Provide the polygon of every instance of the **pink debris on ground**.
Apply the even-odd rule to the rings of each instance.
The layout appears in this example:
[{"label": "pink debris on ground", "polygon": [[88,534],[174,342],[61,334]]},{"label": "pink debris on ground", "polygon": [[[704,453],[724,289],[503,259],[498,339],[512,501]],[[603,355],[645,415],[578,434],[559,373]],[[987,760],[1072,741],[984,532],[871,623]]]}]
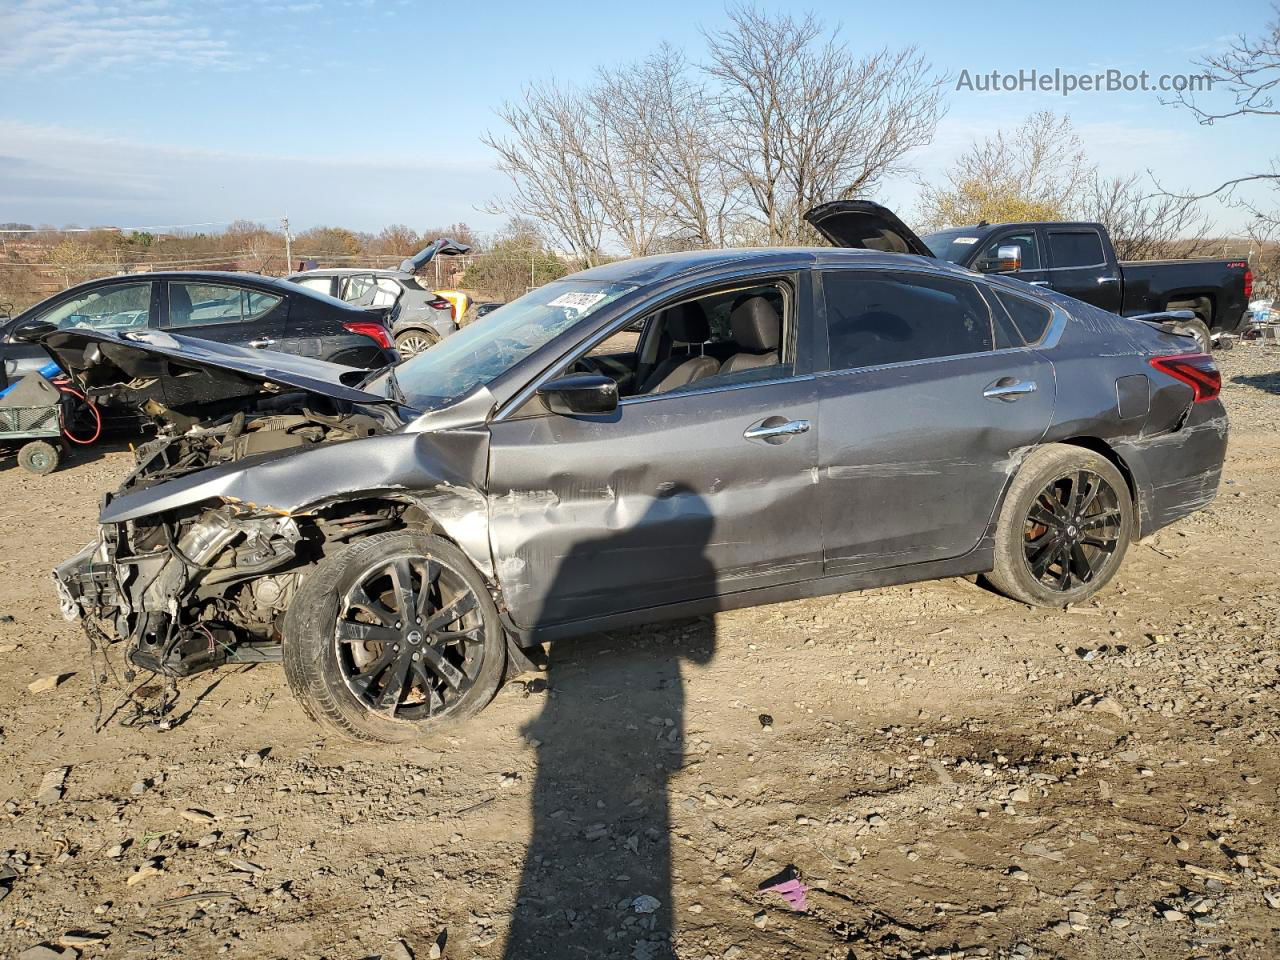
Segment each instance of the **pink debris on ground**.
[{"label": "pink debris on ground", "polygon": [[806,898],[806,894],[809,888],[798,878],[793,878],[763,889],[779,893],[788,904],[795,910],[801,912],[807,911],[808,905]]}]

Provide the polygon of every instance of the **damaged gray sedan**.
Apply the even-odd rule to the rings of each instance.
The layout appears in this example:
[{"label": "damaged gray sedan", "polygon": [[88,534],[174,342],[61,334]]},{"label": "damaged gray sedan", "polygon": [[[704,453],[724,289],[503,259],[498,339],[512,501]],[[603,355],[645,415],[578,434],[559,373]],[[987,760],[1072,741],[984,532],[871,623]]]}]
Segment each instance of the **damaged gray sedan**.
[{"label": "damaged gray sedan", "polygon": [[816,209],[810,221],[844,249],[726,250],[659,256],[601,266],[534,290],[409,361],[365,380],[346,368],[160,336],[68,331],[49,336],[45,344],[84,389],[132,392],[162,424],[157,438],[140,449],[136,469],[103,506],[98,539],[54,572],[65,612],[126,643],[133,664],[178,677],[233,661],[282,659],[290,687],[311,716],[350,737],[397,741],[482,709],[526,647],[548,639],[662,618],[976,572],[1017,601],[1059,607],[1091,597],[1112,578],[1130,542],[1209,504],[1217,490],[1228,434],[1217,369],[1167,324],[1126,319],[1016,281],[974,274],[930,257],[894,216],[873,204],[841,203]]}]

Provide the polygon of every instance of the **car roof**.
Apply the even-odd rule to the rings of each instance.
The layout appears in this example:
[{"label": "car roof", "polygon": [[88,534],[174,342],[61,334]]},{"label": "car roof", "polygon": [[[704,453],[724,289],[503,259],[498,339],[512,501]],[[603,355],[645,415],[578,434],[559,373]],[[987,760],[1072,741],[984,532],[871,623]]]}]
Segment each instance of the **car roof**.
[{"label": "car roof", "polygon": [[97,285],[119,282],[145,282],[157,280],[177,280],[231,283],[247,283],[279,289],[283,292],[293,293],[297,286],[286,283],[283,279],[246,271],[153,271],[130,274],[119,274],[98,278],[82,283],[71,289],[87,288]]},{"label": "car roof", "polygon": [[691,251],[620,260],[596,266],[569,276],[565,280],[632,284],[639,285],[702,273],[713,273],[730,267],[794,269],[812,265],[835,266],[841,264],[884,267],[923,266],[940,271],[972,276],[972,272],[944,261],[908,254],[888,253],[864,249],[824,247],[770,247],[766,248],[737,248]]},{"label": "car roof", "polygon": [[285,279],[292,281],[298,278],[317,276],[327,277],[332,276],[361,275],[375,275],[381,277],[404,278],[411,276],[399,270],[388,268],[326,268],[297,272],[288,275]]}]

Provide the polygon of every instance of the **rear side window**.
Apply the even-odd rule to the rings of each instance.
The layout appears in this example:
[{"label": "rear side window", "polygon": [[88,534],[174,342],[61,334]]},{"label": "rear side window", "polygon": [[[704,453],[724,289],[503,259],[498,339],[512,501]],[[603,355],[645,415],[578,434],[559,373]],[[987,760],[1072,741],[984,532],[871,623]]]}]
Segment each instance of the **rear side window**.
[{"label": "rear side window", "polygon": [[990,351],[994,347],[990,311],[976,287],[970,282],[921,274],[843,270],[823,274],[832,370],[842,370]]},{"label": "rear side window", "polygon": [[177,328],[213,324],[242,323],[257,320],[273,310],[281,301],[281,297],[255,290],[206,283],[170,282],[168,286],[169,304],[168,326]]},{"label": "rear side window", "polygon": [[1044,336],[1052,318],[1051,310],[1027,299],[997,289],[993,291],[996,297],[1005,310],[1025,344],[1035,344]]},{"label": "rear side window", "polygon": [[1103,265],[1105,261],[1101,239],[1096,231],[1051,231],[1048,240],[1053,267],[1059,268]]}]

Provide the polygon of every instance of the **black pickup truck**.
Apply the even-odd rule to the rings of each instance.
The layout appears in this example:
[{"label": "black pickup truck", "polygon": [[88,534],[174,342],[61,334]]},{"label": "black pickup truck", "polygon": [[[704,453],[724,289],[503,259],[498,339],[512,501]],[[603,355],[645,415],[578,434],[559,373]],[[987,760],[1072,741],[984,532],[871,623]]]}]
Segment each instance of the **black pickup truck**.
[{"label": "black pickup truck", "polygon": [[1210,334],[1233,333],[1239,328],[1252,292],[1252,274],[1245,259],[1215,259],[1118,261],[1105,225],[1089,222],[986,224],[927,234],[921,239],[934,256],[980,272],[1004,273],[1035,285],[1048,287],[1116,314],[1133,315],[1185,309],[1194,312],[1206,329],[1193,332],[1206,344]]}]

